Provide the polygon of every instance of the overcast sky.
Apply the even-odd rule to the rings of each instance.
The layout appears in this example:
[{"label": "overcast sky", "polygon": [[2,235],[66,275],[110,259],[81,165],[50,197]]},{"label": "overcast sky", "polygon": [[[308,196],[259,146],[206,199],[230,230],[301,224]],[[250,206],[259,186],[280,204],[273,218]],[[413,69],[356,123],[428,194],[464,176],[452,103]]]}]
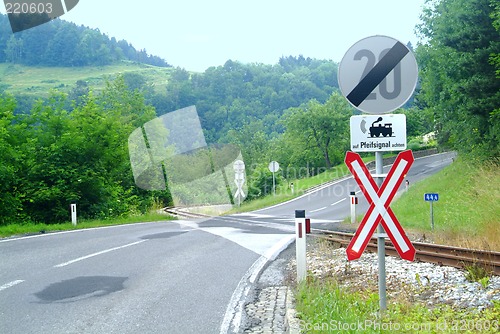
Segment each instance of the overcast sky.
[{"label": "overcast sky", "polygon": [[276,64],[280,57],[290,55],[333,60],[339,62],[349,47],[362,38],[378,34],[394,37],[405,44],[409,41],[415,45],[418,41],[414,31],[425,0],[309,0],[305,1],[287,0],[148,0],[134,1],[112,0],[80,0],[79,4],[62,19],[95,28],[119,40],[126,39],[138,49],[146,49],[148,53],[162,57],[170,64],[194,71],[203,71],[209,67],[223,65],[228,58],[246,63],[253,62],[269,64]]}]

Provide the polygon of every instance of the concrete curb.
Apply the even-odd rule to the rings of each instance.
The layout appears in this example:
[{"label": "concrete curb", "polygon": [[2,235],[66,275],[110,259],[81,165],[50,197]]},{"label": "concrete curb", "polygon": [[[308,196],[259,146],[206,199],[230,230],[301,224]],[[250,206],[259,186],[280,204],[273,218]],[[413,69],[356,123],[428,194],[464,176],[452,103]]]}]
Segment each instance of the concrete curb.
[{"label": "concrete curb", "polygon": [[293,334],[301,334],[299,319],[297,319],[296,315],[296,311],[294,307],[294,297],[293,293],[289,287],[288,287],[287,291],[286,304],[286,314],[285,321],[286,333]]}]

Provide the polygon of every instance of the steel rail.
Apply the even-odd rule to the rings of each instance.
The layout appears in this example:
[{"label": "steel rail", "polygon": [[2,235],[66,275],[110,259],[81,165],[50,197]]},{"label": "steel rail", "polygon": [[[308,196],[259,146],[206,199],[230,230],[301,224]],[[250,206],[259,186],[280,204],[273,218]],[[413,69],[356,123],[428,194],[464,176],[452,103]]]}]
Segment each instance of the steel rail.
[{"label": "steel rail", "polygon": [[163,208],[163,211],[167,213],[176,217],[181,217],[189,219],[199,219],[210,218],[211,216],[203,214],[198,213],[194,213],[186,211],[181,208],[171,207],[165,207],[167,208]]},{"label": "steel rail", "polygon": [[[451,246],[434,244],[419,242],[412,242],[416,250],[416,255],[415,260],[417,261],[433,263],[438,265],[449,266],[461,269],[465,269],[468,266],[479,266],[496,275],[500,275],[500,252],[473,249]],[[350,233],[313,229],[314,233],[311,235],[329,240],[339,244],[342,246],[347,246],[351,240],[354,234]],[[397,251],[390,241],[386,241],[386,253],[389,255],[398,256]],[[374,252],[377,250],[377,243],[376,238],[372,238],[367,246],[367,250]]]}]

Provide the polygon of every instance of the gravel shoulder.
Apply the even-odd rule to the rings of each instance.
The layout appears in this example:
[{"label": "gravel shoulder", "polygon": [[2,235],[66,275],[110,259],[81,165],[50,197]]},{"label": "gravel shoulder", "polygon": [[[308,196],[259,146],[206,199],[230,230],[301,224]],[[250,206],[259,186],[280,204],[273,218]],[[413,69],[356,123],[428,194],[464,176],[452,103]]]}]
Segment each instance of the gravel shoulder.
[{"label": "gravel shoulder", "polygon": [[[491,276],[485,282],[485,286],[478,282],[469,282],[466,278],[466,272],[460,269],[420,262],[409,262],[396,257],[386,256],[387,297],[388,301],[392,300],[405,301],[412,303],[419,302],[430,307],[439,304],[447,304],[454,307],[481,309],[493,306],[492,300],[500,301],[500,276]],[[365,252],[359,260],[349,262],[346,257],[345,248],[335,248],[327,242],[313,239],[308,243],[307,260],[307,268],[309,273],[319,279],[328,277],[332,277],[343,286],[352,290],[378,292],[378,263],[377,254]],[[287,268],[290,273],[295,271],[295,259],[291,259]]]},{"label": "gravel shoulder", "polygon": [[[430,308],[442,305],[449,305],[456,308],[478,311],[493,306],[493,301],[500,301],[500,276],[490,276],[484,286],[477,282],[469,282],[466,278],[466,272],[455,268],[420,262],[409,262],[396,257],[386,256],[387,297],[388,302],[409,303],[420,303]],[[296,284],[295,244],[292,243],[279,257],[268,265],[260,276],[252,295],[245,308],[246,325],[243,329],[243,333],[300,333],[295,317],[293,293]],[[369,293],[378,293],[378,263],[377,254],[365,252],[359,260],[348,262],[344,248],[339,248],[324,240],[309,237],[307,249],[307,267],[308,273],[318,279],[334,278],[341,286],[352,291],[365,291]]]}]

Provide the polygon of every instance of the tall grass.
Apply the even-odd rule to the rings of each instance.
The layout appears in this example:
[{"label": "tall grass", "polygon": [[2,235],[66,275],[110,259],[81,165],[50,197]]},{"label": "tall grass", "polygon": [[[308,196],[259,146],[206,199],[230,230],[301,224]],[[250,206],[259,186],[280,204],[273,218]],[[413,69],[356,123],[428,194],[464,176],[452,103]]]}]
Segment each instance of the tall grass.
[{"label": "tall grass", "polygon": [[300,326],[304,333],[332,333],[336,332],[353,333],[358,333],[360,328],[346,328],[345,332],[341,330],[344,324],[353,324],[370,319],[376,320],[378,307],[378,298],[376,294],[369,294],[366,299],[359,293],[350,293],[339,286],[331,279],[321,282],[311,278],[308,283],[300,286],[296,295],[296,308],[300,321]]},{"label": "tall grass", "polygon": [[[453,244],[479,248],[493,249],[500,250],[500,170],[496,164],[479,164],[459,159],[451,165],[440,172],[414,185],[391,206],[399,220],[405,228],[413,230],[440,243]],[[439,193],[439,201],[433,203],[434,222],[435,230],[431,231],[430,203],[424,201],[424,193]]]},{"label": "tall grass", "polygon": [[496,301],[493,307],[481,311],[457,310],[448,305],[444,305],[428,308],[426,305],[397,301],[388,305],[388,310],[382,314],[379,313],[378,296],[373,292],[366,292],[362,293],[349,291],[344,287],[339,286],[332,278],[321,281],[308,276],[308,283],[299,285],[296,295],[296,307],[299,324],[302,333],[455,333],[459,332],[472,333],[478,332],[474,326],[481,326],[481,333],[497,333],[500,314],[500,302]]}]

